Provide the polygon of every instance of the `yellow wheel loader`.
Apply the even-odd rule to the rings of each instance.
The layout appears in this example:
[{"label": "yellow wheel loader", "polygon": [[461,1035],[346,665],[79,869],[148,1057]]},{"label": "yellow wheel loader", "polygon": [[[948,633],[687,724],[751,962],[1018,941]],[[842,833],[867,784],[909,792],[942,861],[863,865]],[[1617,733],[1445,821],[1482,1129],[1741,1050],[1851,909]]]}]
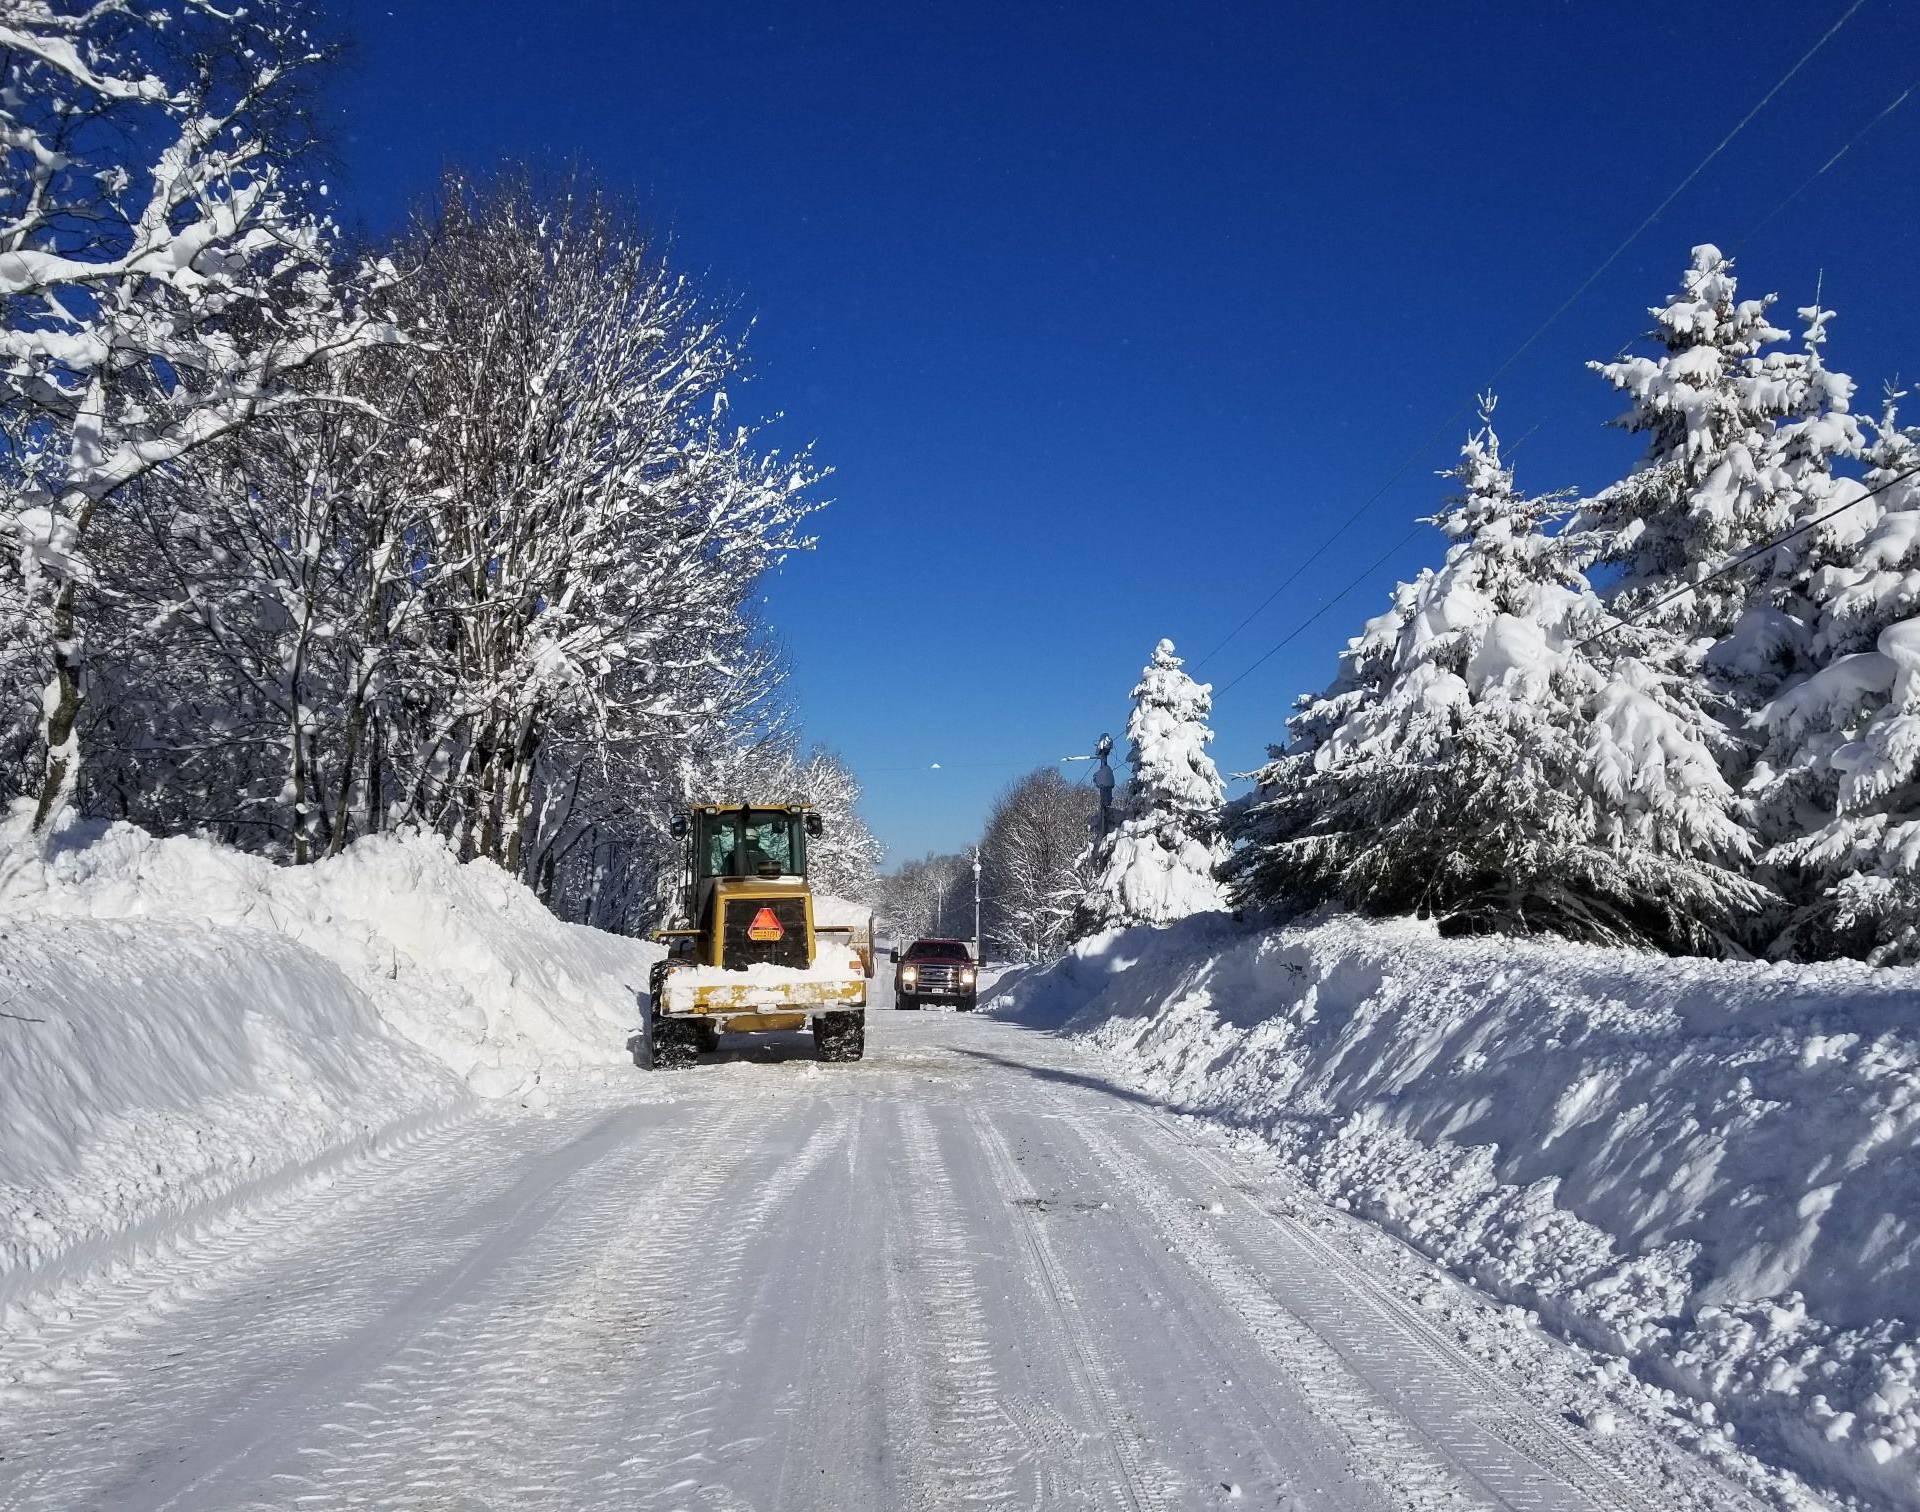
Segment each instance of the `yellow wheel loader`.
[{"label": "yellow wheel loader", "polygon": [[647,1064],[657,1068],[685,1067],[726,1033],[791,1031],[811,1026],[819,1060],[854,1061],[863,1056],[867,983],[874,969],[871,923],[819,922],[808,877],[807,844],[823,832],[821,817],[807,805],[718,803],[695,805],[673,830],[686,843],[681,918],[654,936],[668,947],[668,956],[652,969],[646,1033]]}]

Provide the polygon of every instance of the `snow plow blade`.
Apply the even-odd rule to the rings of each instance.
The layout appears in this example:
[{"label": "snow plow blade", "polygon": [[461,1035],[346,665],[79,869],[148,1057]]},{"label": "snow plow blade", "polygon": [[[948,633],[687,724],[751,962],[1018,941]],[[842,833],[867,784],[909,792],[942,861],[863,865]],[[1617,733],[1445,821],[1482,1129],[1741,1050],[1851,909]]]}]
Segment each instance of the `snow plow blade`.
[{"label": "snow plow blade", "polygon": [[675,982],[675,973],[668,973],[664,986],[664,1009],[669,1016],[777,1012],[784,1010],[799,1012],[820,1008],[865,1005],[865,984],[862,979],[784,982],[774,985],[748,983],[702,984]]}]

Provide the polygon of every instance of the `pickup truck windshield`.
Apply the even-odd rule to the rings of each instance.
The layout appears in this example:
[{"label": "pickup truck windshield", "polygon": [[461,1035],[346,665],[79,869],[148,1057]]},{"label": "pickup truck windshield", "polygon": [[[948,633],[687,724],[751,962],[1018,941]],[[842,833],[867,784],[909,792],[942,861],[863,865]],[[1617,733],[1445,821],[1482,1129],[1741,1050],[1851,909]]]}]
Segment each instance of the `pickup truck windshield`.
[{"label": "pickup truck windshield", "polygon": [[934,958],[967,960],[971,958],[965,945],[956,942],[920,941],[910,947],[906,955],[907,960]]}]

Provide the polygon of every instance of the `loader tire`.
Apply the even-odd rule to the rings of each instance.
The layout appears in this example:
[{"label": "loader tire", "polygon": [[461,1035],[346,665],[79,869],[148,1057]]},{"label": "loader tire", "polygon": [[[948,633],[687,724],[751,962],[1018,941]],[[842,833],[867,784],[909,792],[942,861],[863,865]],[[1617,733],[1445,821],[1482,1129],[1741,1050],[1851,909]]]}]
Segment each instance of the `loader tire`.
[{"label": "loader tire", "polygon": [[694,1025],[650,1015],[648,1022],[649,1065],[656,1070],[682,1069],[694,1065],[698,1052],[698,1042]]},{"label": "loader tire", "polygon": [[863,1058],[865,1018],[863,1013],[842,1013],[821,1014],[812,1019],[817,1058],[824,1062],[853,1062]]},{"label": "loader tire", "polygon": [[718,1051],[721,1031],[709,1021],[701,1020],[696,1022],[696,1044],[698,1052],[702,1054],[712,1054]]}]

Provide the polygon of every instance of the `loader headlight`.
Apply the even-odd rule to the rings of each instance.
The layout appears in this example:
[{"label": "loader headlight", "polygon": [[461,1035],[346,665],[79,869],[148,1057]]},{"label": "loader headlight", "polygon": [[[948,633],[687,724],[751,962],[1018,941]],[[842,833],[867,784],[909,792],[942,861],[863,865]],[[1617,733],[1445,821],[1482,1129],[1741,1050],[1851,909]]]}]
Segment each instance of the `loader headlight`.
[{"label": "loader headlight", "polygon": [[904,985],[913,985],[917,980],[917,967],[907,966],[902,969],[901,978]]}]

